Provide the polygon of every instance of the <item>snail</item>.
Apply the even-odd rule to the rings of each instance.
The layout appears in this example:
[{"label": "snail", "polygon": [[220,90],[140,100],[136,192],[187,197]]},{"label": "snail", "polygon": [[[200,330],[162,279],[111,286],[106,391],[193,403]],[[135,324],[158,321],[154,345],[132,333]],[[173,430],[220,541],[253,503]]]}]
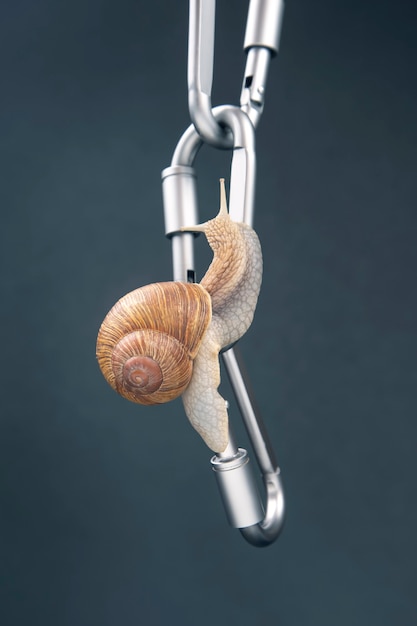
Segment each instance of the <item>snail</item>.
[{"label": "snail", "polygon": [[183,232],[204,232],[213,253],[213,259],[200,284],[175,281],[150,284],[135,290],[121,298],[108,313],[99,330],[97,342],[97,358],[101,371],[111,387],[124,397],[139,404],[156,404],[170,401],[181,395],[187,417],[209,448],[216,452],[223,452],[228,444],[228,418],[226,402],[217,391],[220,381],[219,351],[237,341],[247,330],[252,322],[262,279],[262,255],[259,240],[254,230],[244,223],[231,221],[227,208],[224,179],[220,179],[220,211],[216,217],[200,225],[182,228]]}]

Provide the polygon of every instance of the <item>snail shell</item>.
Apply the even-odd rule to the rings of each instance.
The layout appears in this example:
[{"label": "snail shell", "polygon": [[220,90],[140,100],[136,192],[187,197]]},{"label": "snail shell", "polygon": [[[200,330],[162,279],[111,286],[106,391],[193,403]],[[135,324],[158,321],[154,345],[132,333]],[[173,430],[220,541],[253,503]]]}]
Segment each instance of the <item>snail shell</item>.
[{"label": "snail shell", "polygon": [[228,444],[228,418],[226,402],[217,391],[220,381],[219,351],[240,339],[252,322],[262,279],[262,254],[258,238],[254,230],[244,223],[232,222],[227,211],[224,183],[221,179],[221,207],[217,217],[203,224],[181,230],[193,232],[204,232],[214,253],[213,260],[200,284],[173,282],[157,283],[140,288],[121,298],[107,315],[100,329],[97,342],[97,358],[103,374],[113,389],[128,399],[143,404],[154,404],[166,402],[182,395],[185,411],[189,420],[208,446],[215,452],[223,452]]},{"label": "snail shell", "polygon": [[166,282],[148,285],[133,291],[121,298],[108,313],[100,328],[97,341],[97,359],[103,375],[114,390],[131,401],[143,404],[155,404],[167,402],[181,395],[191,378],[193,360],[198,352],[202,339],[211,319],[211,303],[209,293],[199,285],[177,282]]}]

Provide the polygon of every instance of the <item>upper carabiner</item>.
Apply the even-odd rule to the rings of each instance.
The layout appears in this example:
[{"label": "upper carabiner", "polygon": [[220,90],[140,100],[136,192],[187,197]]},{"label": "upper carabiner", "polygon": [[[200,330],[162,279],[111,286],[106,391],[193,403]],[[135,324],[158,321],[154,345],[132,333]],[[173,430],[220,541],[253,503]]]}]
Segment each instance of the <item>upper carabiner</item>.
[{"label": "upper carabiner", "polygon": [[[213,116],[211,97],[213,74],[215,27],[215,0],[190,0],[188,55],[188,98],[190,118],[203,141],[217,148],[228,149],[233,148],[233,138],[230,132]],[[266,81],[271,57],[277,54],[283,13],[284,0],[251,0],[248,14],[244,44],[244,49],[247,54],[247,60],[243,82],[240,103],[242,109],[256,128],[263,110]]]}]

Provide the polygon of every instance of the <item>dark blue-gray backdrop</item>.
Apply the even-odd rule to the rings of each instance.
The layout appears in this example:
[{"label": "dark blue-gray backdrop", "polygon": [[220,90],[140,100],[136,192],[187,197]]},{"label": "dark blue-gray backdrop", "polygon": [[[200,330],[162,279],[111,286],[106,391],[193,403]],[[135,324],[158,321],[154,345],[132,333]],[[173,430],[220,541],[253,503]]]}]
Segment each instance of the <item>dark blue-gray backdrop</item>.
[{"label": "dark blue-gray backdrop", "polygon": [[[0,492],[1,508],[1,626],[129,626],[238,624],[242,626],[410,626],[417,623],[416,517],[416,225],[416,10],[413,2],[308,0],[288,0],[279,55],[270,68],[265,113],[257,132],[258,170],[256,227],[263,245],[266,275],[254,325],[241,344],[256,395],[276,449],[285,482],[288,510],[285,532],[273,547],[257,551],[227,526],[209,465],[210,453],[185,420],[180,401],[160,408],[140,408],[117,397],[102,379],[95,361],[95,336],[101,320],[117,298],[138,285],[171,278],[171,249],[163,234],[160,171],[168,165],[176,142],[188,123],[186,94],[187,2],[111,0],[15,0],[1,5],[1,230],[2,284]],[[237,103],[244,64],[242,45],[247,3],[219,1],[213,104]],[[218,211],[218,176],[228,176],[229,155],[205,148],[197,160],[202,217]],[[200,277],[208,258],[206,247],[199,241]]]}]

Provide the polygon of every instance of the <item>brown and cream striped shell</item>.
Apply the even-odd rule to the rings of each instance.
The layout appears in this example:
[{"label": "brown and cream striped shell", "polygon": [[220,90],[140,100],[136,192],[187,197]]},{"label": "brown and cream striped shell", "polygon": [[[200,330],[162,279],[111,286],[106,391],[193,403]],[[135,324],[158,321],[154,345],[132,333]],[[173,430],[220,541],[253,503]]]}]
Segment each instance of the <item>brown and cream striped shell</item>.
[{"label": "brown and cream striped shell", "polygon": [[193,361],[199,349],[202,339],[211,320],[211,300],[207,291],[198,284],[175,282],[165,282],[148,285],[133,291],[121,298],[108,313],[100,328],[97,341],[97,358],[101,371],[112,388],[128,400],[142,404],[157,404],[167,402],[181,395],[190,382]]}]

